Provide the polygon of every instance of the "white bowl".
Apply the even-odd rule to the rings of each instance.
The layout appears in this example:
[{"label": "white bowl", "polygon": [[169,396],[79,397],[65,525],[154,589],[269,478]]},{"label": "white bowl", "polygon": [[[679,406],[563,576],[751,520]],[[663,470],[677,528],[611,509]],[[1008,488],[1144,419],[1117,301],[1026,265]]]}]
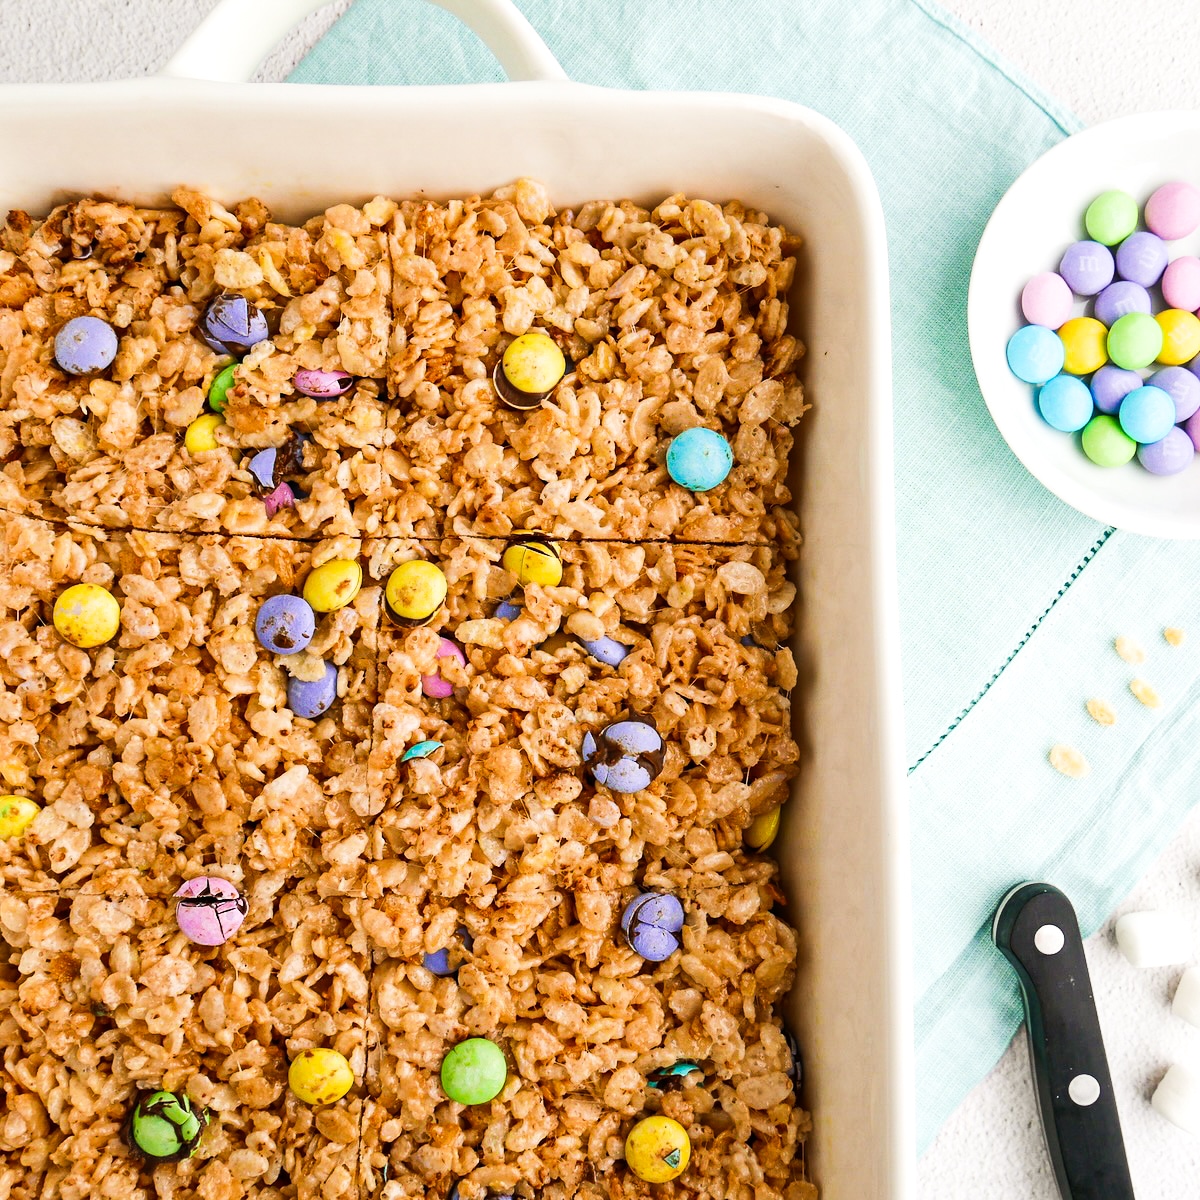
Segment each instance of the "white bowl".
[{"label": "white bowl", "polygon": [[[1144,470],[1135,460],[1119,468],[1101,468],[1090,462],[1080,449],[1079,436],[1055,431],[1041,419],[1034,404],[1034,388],[1010,374],[1005,355],[1007,339],[1024,322],[1019,303],[1021,290],[1032,275],[1056,268],[1066,246],[1084,236],[1083,215],[1089,202],[1102,191],[1117,187],[1131,193],[1142,206],[1157,186],[1177,178],[1200,185],[1200,112],[1171,112],[1131,116],[1102,124],[1070,137],[1043,155],[1016,180],[996,208],[985,229],[975,257],[968,298],[968,320],[971,351],[979,384],[993,419],[1014,453],[1041,483],[1069,505],[1103,523],[1137,533],[1176,539],[1200,539],[1200,456],[1180,475],[1160,478]],[[1200,255],[1199,233],[1169,245],[1172,259],[1181,254]],[[1086,306],[1079,300],[1074,315],[1082,314]]]}]

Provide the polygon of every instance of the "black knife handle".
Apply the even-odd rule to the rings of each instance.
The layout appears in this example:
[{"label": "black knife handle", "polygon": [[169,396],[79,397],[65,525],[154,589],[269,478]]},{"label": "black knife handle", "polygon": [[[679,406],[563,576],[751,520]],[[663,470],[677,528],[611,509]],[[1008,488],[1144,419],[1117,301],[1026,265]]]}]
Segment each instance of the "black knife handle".
[{"label": "black knife handle", "polygon": [[1062,892],[1047,883],[1025,883],[1012,890],[998,906],[993,926],[994,943],[1016,970],[1022,989],[1036,1087],[1048,1148],[1063,1200],[1135,1200],[1115,1098],[1078,923],[1072,904]]}]

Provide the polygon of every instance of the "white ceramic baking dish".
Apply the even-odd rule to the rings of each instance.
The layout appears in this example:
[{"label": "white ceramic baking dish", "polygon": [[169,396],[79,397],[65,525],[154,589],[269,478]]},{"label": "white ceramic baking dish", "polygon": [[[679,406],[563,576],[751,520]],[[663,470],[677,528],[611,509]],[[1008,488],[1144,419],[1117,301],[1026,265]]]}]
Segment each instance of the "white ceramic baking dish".
[{"label": "white ceramic baking dish", "polygon": [[802,943],[802,966],[788,1015],[805,1051],[804,1101],[815,1114],[806,1167],[827,1200],[911,1200],[913,1188],[909,897],[894,580],[889,308],[884,226],[873,178],[858,150],[841,130],[811,110],[769,99],[729,94],[618,91],[572,84],[510,0],[437,0],[478,32],[516,83],[496,85],[397,88],[244,84],[287,28],[321,5],[317,0],[223,0],[158,77],[103,84],[11,86],[0,91],[0,204],[40,214],[66,196],[96,192],[159,203],[182,181],[230,200],[256,193],[284,219],[304,218],[339,200],[424,193],[440,198],[486,190],[524,174],[542,179],[561,206],[599,197],[629,197],[649,205],[677,190],[720,201],[734,197],[766,211],[806,237],[793,303],[795,328],[809,346],[804,378],[815,409],[805,418],[797,480],[805,542],[798,575],[802,595],[797,646],[806,677],[797,697],[805,767],[776,845]]}]

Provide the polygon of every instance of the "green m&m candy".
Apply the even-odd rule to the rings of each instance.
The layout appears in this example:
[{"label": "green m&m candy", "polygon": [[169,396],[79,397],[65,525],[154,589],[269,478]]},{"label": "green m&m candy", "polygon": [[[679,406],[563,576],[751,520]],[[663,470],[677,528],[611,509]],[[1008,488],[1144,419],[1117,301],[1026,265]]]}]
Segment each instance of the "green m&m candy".
[{"label": "green m&m candy", "polygon": [[1085,213],[1085,227],[1090,238],[1106,246],[1113,246],[1122,241],[1137,228],[1139,213],[1137,201],[1128,193],[1118,189],[1112,189],[1102,193],[1092,201]]},{"label": "green m&m candy", "polygon": [[234,373],[238,363],[234,362],[227,365],[215,376],[208,392],[208,405],[212,411],[219,414],[224,412],[228,392],[235,384]]},{"label": "green m&m candy", "polygon": [[196,1149],[207,1119],[205,1110],[197,1108],[186,1094],[163,1091],[159,1091],[139,1098],[127,1122],[127,1138],[133,1149],[152,1162],[180,1161],[189,1157]]},{"label": "green m&m candy", "polygon": [[486,1104],[502,1091],[507,1081],[507,1065],[502,1051],[496,1044],[485,1038],[471,1038],[457,1044],[444,1058],[441,1069],[441,1081],[444,1092],[452,1099],[464,1105]]},{"label": "green m&m candy", "polygon": [[1116,416],[1100,414],[1091,419],[1082,431],[1082,449],[1092,462],[1103,467],[1121,466],[1130,461],[1137,449],[1137,443],[1123,431]]},{"label": "green m&m candy", "polygon": [[1108,357],[1116,366],[1129,370],[1136,370],[1147,366],[1156,360],[1163,346],[1163,330],[1154,317],[1147,313],[1133,312],[1120,317],[1110,328],[1107,340]]}]

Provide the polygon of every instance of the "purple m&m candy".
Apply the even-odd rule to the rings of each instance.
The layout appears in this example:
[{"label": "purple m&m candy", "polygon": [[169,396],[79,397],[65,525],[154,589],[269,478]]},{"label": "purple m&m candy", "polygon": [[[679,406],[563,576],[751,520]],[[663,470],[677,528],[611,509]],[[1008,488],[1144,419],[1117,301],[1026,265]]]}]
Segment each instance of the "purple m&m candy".
[{"label": "purple m&m candy", "polygon": [[1192,371],[1180,366],[1170,366],[1161,369],[1149,377],[1145,382],[1149,385],[1160,388],[1170,395],[1175,404],[1175,423],[1179,424],[1191,417],[1200,407],[1200,379]]},{"label": "purple m&m candy", "polygon": [[1096,298],[1094,305],[1094,317],[1109,328],[1121,317],[1133,312],[1152,313],[1152,302],[1149,292],[1139,284],[1119,279],[1102,290]]},{"label": "purple m&m candy", "polygon": [[520,605],[512,603],[508,600],[504,600],[499,603],[495,610],[494,616],[498,619],[506,621],[511,621],[516,619],[521,615],[522,609]]},{"label": "purple m&m candy", "polygon": [[177,900],[176,917],[179,928],[193,943],[206,946],[216,946],[224,943],[238,931],[248,913],[248,903],[231,881],[218,877],[197,877],[185,882],[175,894]]},{"label": "purple m&m candy", "polygon": [[345,394],[353,385],[355,377],[344,370],[326,370],[302,369],[297,371],[293,378],[293,383],[297,390],[307,396],[318,399],[329,399]]},{"label": "purple m&m candy", "polygon": [[311,681],[290,677],[287,684],[287,696],[289,708],[298,716],[307,719],[314,720],[331,708],[337,698],[338,670],[334,663],[324,662],[321,679]]},{"label": "purple m&m candy", "polygon": [[1115,266],[1112,253],[1108,248],[1095,241],[1084,240],[1072,244],[1064,254],[1059,267],[1059,273],[1075,294],[1082,296],[1094,296],[1110,284],[1114,278]]},{"label": "purple m&m candy", "polygon": [[[440,670],[430,675],[421,675],[421,691],[427,696],[434,698],[447,698],[453,694],[453,685],[441,676]],[[467,661],[464,653],[451,639],[441,637],[436,654],[436,659],[451,658],[465,666]]]},{"label": "purple m&m candy", "polygon": [[643,958],[652,962],[662,962],[681,947],[679,935],[684,925],[685,915],[681,903],[672,895],[652,892],[639,895],[625,908],[621,920],[621,928],[630,947]]},{"label": "purple m&m candy", "polygon": [[274,654],[287,655],[303,651],[310,643],[315,633],[315,614],[312,608],[302,597],[291,594],[280,594],[270,597],[260,606],[255,622],[255,634],[263,648]]},{"label": "purple m&m candy", "polygon": [[1148,288],[1159,282],[1168,263],[1168,251],[1162,239],[1151,233],[1140,231],[1132,234],[1119,245],[1116,252],[1116,267],[1120,278]]},{"label": "purple m&m candy", "polygon": [[469,953],[473,948],[473,939],[466,927],[458,926],[457,939],[461,947],[451,945],[423,955],[423,966],[433,974],[440,977],[451,977],[456,975],[464,953]]},{"label": "purple m&m candy", "polygon": [[117,353],[118,343],[116,332],[107,321],[91,316],[81,316],[68,321],[61,329],[55,339],[55,359],[62,370],[73,375],[87,375],[103,370],[112,363]]},{"label": "purple m&m candy", "polygon": [[592,641],[580,639],[581,645],[595,658],[602,663],[615,667],[619,666],[631,651],[631,648],[607,636]]},{"label": "purple m&m candy", "polygon": [[1109,364],[1096,371],[1091,380],[1091,391],[1096,408],[1102,413],[1115,415],[1126,395],[1142,386],[1143,380],[1138,372],[1125,369]]},{"label": "purple m&m candy", "polygon": [[1185,470],[1191,463],[1195,454],[1195,448],[1189,435],[1181,428],[1173,427],[1164,438],[1157,442],[1139,446],[1137,452],[1138,460],[1146,470],[1157,475],[1173,475]]},{"label": "purple m&m candy", "polygon": [[244,356],[254,345],[269,337],[267,322],[262,312],[243,297],[231,294],[224,294],[212,300],[201,319],[199,330],[200,336],[214,351],[236,357]]},{"label": "purple m&m candy", "polygon": [[618,793],[625,794],[645,790],[662,771],[665,753],[664,743],[653,722],[645,718],[634,718],[612,723],[604,728],[597,737],[589,731],[584,736],[582,750],[584,764],[596,783]]}]

